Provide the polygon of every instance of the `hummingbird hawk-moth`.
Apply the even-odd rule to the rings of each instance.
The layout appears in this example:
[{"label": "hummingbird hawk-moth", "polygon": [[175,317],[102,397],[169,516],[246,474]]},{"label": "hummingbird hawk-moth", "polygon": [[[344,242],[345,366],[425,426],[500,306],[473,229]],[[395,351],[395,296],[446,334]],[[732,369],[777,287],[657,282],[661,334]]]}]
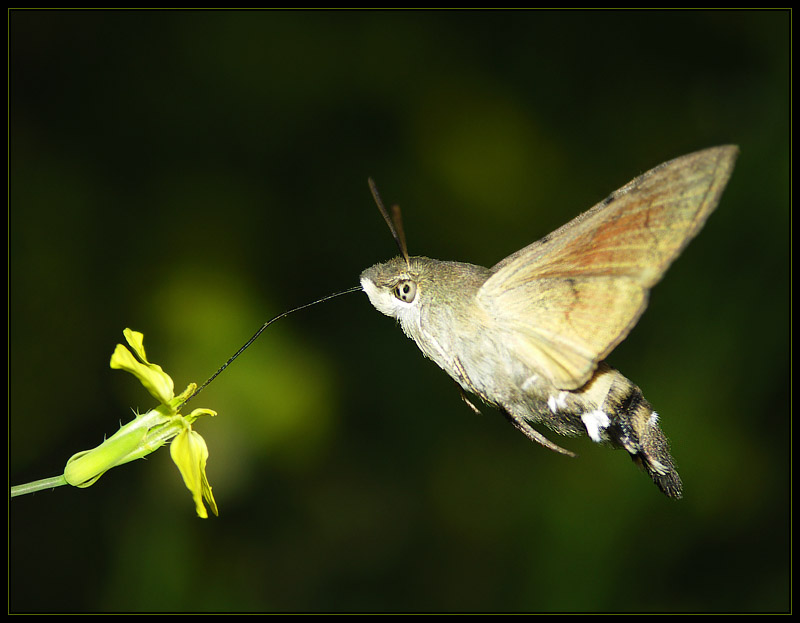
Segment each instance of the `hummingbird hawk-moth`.
[{"label": "hummingbird hawk-moth", "polygon": [[733,170],[739,148],[723,145],[671,160],[639,176],[569,223],[490,267],[408,256],[398,208],[390,217],[372,184],[373,194],[400,248],[401,256],[364,270],[360,278],[362,287],[377,310],[396,319],[408,337],[459,384],[467,404],[477,410],[464,391],[496,407],[529,438],[555,451],[571,455],[532,426],[539,423],[563,435],[588,435],[592,440],[625,449],[668,497],[681,498],[683,488],[657,414],[638,387],[605,362],[605,358],[627,336],[645,309],[649,292],[688,243],[698,233],[717,204]]}]

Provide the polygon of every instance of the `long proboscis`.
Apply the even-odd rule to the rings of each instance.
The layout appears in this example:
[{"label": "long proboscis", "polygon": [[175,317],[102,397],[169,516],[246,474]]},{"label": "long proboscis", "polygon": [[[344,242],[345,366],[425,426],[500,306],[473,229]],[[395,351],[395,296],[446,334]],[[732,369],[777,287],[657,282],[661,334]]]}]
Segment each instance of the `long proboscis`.
[{"label": "long proboscis", "polygon": [[253,343],[271,324],[293,313],[342,295],[362,290],[361,286],[356,286],[346,290],[335,293],[286,311],[274,317],[262,325],[254,335],[211,376],[199,387],[181,404],[179,408],[183,407],[187,403],[204,389]]},{"label": "long proboscis", "polygon": [[371,192],[376,203],[381,213],[389,228],[394,239],[397,244],[400,251],[407,264],[411,264],[410,263],[402,221],[401,211],[398,205],[393,205],[391,217],[385,207],[378,192],[377,188],[372,178],[369,178],[368,181]]}]

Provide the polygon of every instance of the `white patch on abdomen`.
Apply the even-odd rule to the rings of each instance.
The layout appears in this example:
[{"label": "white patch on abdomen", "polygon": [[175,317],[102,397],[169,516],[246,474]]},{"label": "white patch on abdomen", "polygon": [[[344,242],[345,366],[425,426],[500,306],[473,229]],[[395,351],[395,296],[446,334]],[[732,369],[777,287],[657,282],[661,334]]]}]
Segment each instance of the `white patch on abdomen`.
[{"label": "white patch on abdomen", "polygon": [[548,399],[547,403],[549,408],[554,415],[558,409],[562,409],[566,407],[567,392],[561,391],[557,397],[551,395]]},{"label": "white patch on abdomen", "polygon": [[598,443],[602,441],[601,431],[609,426],[610,422],[608,415],[601,410],[595,410],[581,415],[581,419],[586,427],[587,433],[592,440]]}]

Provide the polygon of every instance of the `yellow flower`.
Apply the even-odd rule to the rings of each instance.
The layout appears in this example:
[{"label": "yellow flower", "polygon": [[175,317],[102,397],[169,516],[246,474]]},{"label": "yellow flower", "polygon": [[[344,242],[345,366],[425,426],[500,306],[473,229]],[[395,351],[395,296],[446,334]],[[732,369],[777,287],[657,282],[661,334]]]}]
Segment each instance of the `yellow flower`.
[{"label": "yellow flower", "polygon": [[131,372],[160,404],[144,414],[137,414],[135,419],[122,427],[112,436],[92,450],[77,453],[66,463],[64,478],[68,484],[79,487],[89,487],[109,469],[148,455],[172,438],[171,455],[194,499],[198,516],[204,518],[208,517],[203,501],[207,503],[216,516],[217,508],[205,472],[208,450],[204,440],[191,426],[197,418],[203,415],[217,415],[214,411],[207,409],[196,409],[187,415],[180,414],[180,409],[197,388],[193,382],[178,396],[174,396],[174,385],[170,376],[159,366],[148,361],[144,350],[142,333],[125,328],[124,334],[135,355],[122,345],[118,344],[111,358],[111,367]]}]

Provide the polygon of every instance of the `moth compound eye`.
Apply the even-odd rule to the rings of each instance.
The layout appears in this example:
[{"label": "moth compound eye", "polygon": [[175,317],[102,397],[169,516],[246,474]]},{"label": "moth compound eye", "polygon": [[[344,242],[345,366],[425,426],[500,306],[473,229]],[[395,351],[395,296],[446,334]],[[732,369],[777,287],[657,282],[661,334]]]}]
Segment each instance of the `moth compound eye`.
[{"label": "moth compound eye", "polygon": [[396,298],[406,303],[411,303],[415,300],[417,286],[413,281],[403,280],[398,283],[393,289],[393,293]]}]

